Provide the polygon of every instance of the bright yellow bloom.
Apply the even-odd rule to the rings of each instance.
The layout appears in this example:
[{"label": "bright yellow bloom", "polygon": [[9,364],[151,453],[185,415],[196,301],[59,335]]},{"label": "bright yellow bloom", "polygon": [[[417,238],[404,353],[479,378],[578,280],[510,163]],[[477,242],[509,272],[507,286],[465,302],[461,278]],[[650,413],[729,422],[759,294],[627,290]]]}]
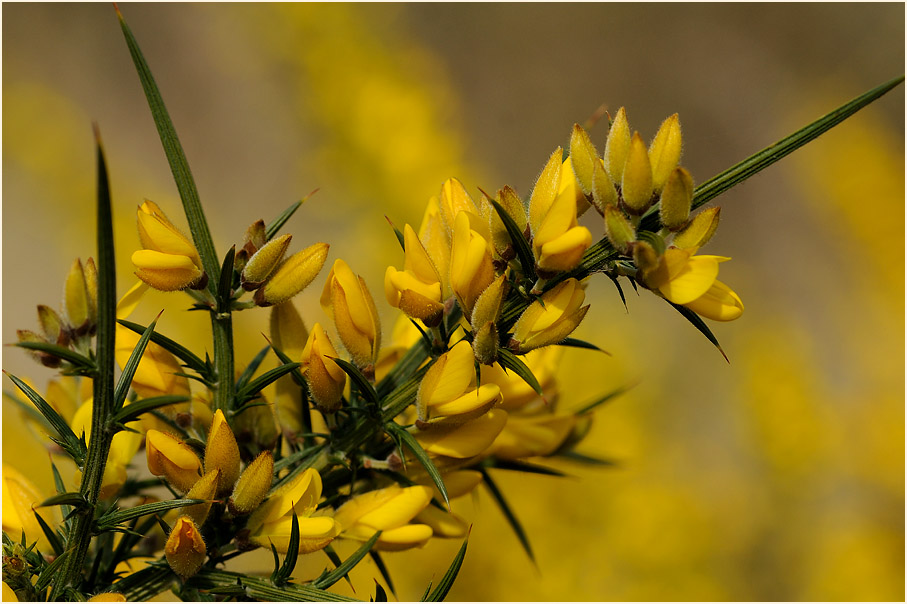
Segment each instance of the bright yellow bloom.
[{"label": "bright yellow bloom", "polygon": [[583,196],[575,177],[570,159],[561,162],[562,151],[559,147],[551,156],[536,183],[529,201],[529,221],[533,239],[532,243],[537,265],[540,270],[548,272],[567,271],[576,266],[584,253],[591,243],[591,234],[588,228],[577,226],[577,199]]},{"label": "bright yellow bloom", "polygon": [[311,516],[316,510],[322,494],[322,480],[317,470],[308,468],[295,476],[274,491],[250,516],[246,526],[250,532],[248,540],[260,546],[269,547],[272,543],[279,552],[286,553],[291,535],[293,514],[297,517],[300,539],[299,554],[309,553],[322,549],[340,533],[340,525],[330,516]]},{"label": "bright yellow bloom", "polygon": [[[103,500],[114,496],[124,484],[126,479],[126,468],[141,446],[142,438],[141,434],[124,430],[117,433],[112,440],[107,462],[105,466],[100,495]],[[86,443],[90,443],[90,438],[92,423],[93,399],[89,399],[79,407],[73,417],[71,426],[74,432],[78,436],[84,431],[86,439]],[[134,429],[139,425],[136,421],[127,426]]]},{"label": "bright yellow bloom", "polygon": [[253,300],[259,306],[269,306],[282,303],[292,298],[308,286],[316,277],[324,265],[329,249],[329,245],[325,243],[316,243],[284,260],[280,264],[272,273],[264,285],[257,290]]},{"label": "bright yellow bloom", "polygon": [[174,572],[184,579],[191,577],[200,569],[206,559],[207,549],[198,529],[192,519],[184,515],[179,518],[173,527],[165,545],[165,555],[168,563]]},{"label": "bright yellow bloom", "polygon": [[431,490],[424,486],[416,486],[401,488],[398,484],[387,488],[362,494],[354,497],[338,509],[334,518],[342,527],[344,537],[362,541],[368,540],[377,531],[383,531],[376,544],[378,550],[395,551],[424,545],[433,534],[431,527],[426,524],[411,524],[412,520],[427,507],[431,499]]},{"label": "bright yellow bloom", "polygon": [[404,267],[401,271],[389,266],[385,275],[385,296],[390,305],[403,311],[407,316],[421,320],[430,326],[437,325],[440,320],[443,308],[441,277],[423,245],[410,225],[406,224],[404,228]]},{"label": "bright yellow bloom", "polygon": [[469,414],[469,417],[482,414],[501,401],[500,388],[494,384],[484,384],[477,388],[475,386],[476,375],[473,352],[468,342],[462,340],[455,345],[446,353],[442,354],[426,373],[422,380],[417,394],[416,403],[419,419],[427,422],[431,416],[451,416]]},{"label": "bright yellow bloom", "polygon": [[449,234],[453,232],[457,216],[462,212],[468,212],[477,215],[482,215],[481,211],[466,190],[463,184],[455,178],[449,178],[442,186],[439,201],[440,216]]},{"label": "bright yellow bloom", "polygon": [[[38,542],[40,549],[45,550],[49,544],[32,510],[45,499],[28,479],[10,465],[4,463],[2,467],[2,528],[16,543],[24,530],[28,543]],[[48,524],[52,525],[50,514],[47,508],[36,510]]]},{"label": "bright yellow bloom", "polygon": [[228,503],[230,511],[234,514],[248,514],[258,507],[270,489],[273,476],[274,464],[272,453],[268,451],[264,451],[248,465],[238,479]]},{"label": "bright yellow bloom", "polygon": [[[158,344],[149,341],[136,370],[131,386],[140,397],[145,398],[167,395],[190,395],[188,378],[176,374],[185,370],[175,356]],[[115,334],[115,358],[120,368],[124,368],[141,337],[141,335],[117,323]],[[189,402],[172,406],[173,411],[188,407]],[[169,405],[166,409],[171,409]]]},{"label": "bright yellow bloom", "polygon": [[719,269],[718,265],[731,258],[708,255],[694,255],[692,250],[683,250],[673,247],[668,249],[660,259],[657,268],[643,272],[642,278],[645,286],[657,291],[666,299],[676,304],[685,306],[703,317],[719,321],[731,321],[741,316],[744,308],[739,296],[723,283],[717,280]]},{"label": "bright yellow bloom", "polygon": [[460,304],[465,315],[469,316],[475,302],[484,289],[494,280],[494,270],[489,240],[488,227],[478,215],[465,211],[459,213],[455,218],[450,255],[450,285]]},{"label": "bright yellow bloom", "polygon": [[198,479],[192,487],[186,494],[186,499],[199,499],[206,500],[206,502],[186,507],[180,508],[181,514],[188,516],[193,520],[198,527],[202,526],[207,518],[212,504],[212,500],[216,497],[218,483],[221,471],[218,469],[214,469],[204,474],[202,478]]},{"label": "bright yellow bloom", "polygon": [[344,388],[346,383],[346,374],[334,360],[338,355],[329,338],[320,325],[316,323],[313,327],[301,356],[302,370],[311,395],[316,405],[322,412],[331,413],[336,411],[340,406]]},{"label": "bright yellow bloom", "polygon": [[200,258],[194,244],[174,226],[156,204],[146,200],[137,210],[139,240],[144,249],[133,252],[132,261],[137,269],[135,275],[152,287],[164,291],[175,291],[197,284],[204,274]]},{"label": "bright yellow bloom", "polygon": [[457,418],[446,419],[435,423],[429,424],[427,429],[420,431],[416,434],[417,439],[426,451],[432,454],[459,459],[465,459],[479,455],[486,451],[503,428],[507,421],[508,413],[502,409],[492,409],[483,415],[464,423],[456,421]]},{"label": "bright yellow bloom", "polygon": [[533,349],[557,343],[563,340],[573,332],[585,316],[589,306],[582,306],[585,296],[582,285],[575,279],[571,278],[562,282],[541,296],[541,301],[534,301],[523,313],[514,326],[510,347],[517,352],[526,352]]},{"label": "bright yellow bloom", "polygon": [[254,290],[260,287],[272,272],[276,268],[283,258],[292,238],[291,234],[285,234],[270,241],[255,252],[243,268],[241,275],[242,287],[248,291]]},{"label": "bright yellow bloom", "polygon": [[221,474],[219,478],[217,491],[220,496],[231,491],[240,473],[240,457],[238,445],[232,430],[227,422],[222,410],[218,409],[215,414],[207,439],[204,463],[205,470],[209,472],[214,469],[221,469]]},{"label": "bright yellow bloom", "polygon": [[156,476],[163,476],[173,487],[182,492],[190,491],[201,477],[202,464],[193,449],[174,436],[151,429],[146,434],[146,455],[149,471]]},{"label": "bright yellow bloom", "polygon": [[334,264],[327,278],[320,302],[325,313],[332,318],[341,340],[357,366],[362,367],[373,365],[376,360],[380,346],[381,331],[379,317],[372,297],[362,277],[355,274],[343,260],[337,259]]},{"label": "bright yellow bloom", "polygon": [[558,415],[546,413],[536,415],[528,416],[509,415],[507,423],[490,448],[489,454],[502,459],[516,459],[534,456],[548,456],[560,447],[570,434],[577,421],[576,415]]}]

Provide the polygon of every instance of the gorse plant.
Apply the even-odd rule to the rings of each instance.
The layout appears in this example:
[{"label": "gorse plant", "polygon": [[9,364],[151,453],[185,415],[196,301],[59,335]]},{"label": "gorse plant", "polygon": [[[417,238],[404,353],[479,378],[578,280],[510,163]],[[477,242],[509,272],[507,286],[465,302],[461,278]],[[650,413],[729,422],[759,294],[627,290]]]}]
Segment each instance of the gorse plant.
[{"label": "gorse plant", "polygon": [[[183,150],[139,46],[120,14],[121,24],[182,200],[189,236],[168,217],[176,212],[146,200],[136,211],[140,248],[131,255],[138,281],[117,300],[110,193],[103,147],[97,135],[98,259],[76,260],[66,279],[62,311],[38,305],[39,331],[20,330],[18,345],[61,374],[42,394],[20,377],[8,376],[23,394],[14,398],[51,450],[77,467],[78,485],[68,485],[53,465],[57,494],[43,494],[12,467],[3,466],[3,599],[119,601],[147,599],[169,590],[184,600],[346,600],[329,589],[368,555],[394,589],[381,553],[423,546],[432,539],[462,539],[462,546],[446,573],[421,596],[424,601],[445,598],[466,554],[469,522],[450,511],[450,501],[485,483],[531,558],[530,542],[488,469],[559,475],[540,460],[559,457],[590,464],[602,462],[578,451],[596,408],[622,391],[609,392],[577,410],[558,409],[555,398],[555,370],[562,347],[598,348],[571,335],[587,314],[585,282],[599,272],[612,280],[620,297],[626,283],[663,298],[721,350],[705,320],[730,321],[744,313],[741,298],[717,276],[726,257],[699,253],[718,228],[719,208],[701,206],[834,126],[901,83],[902,77],[881,85],[697,187],[681,163],[682,137],[679,116],[667,117],[648,146],[620,108],[614,115],[601,153],[584,127],[574,125],[567,147],[553,150],[526,200],[507,185],[490,194],[450,178],[429,201],[421,224],[394,228],[403,262],[385,270],[384,295],[375,297],[352,265],[336,258],[323,281],[321,319],[307,328],[292,299],[325,273],[330,247],[303,232],[301,250],[284,229],[302,201],[269,222],[255,215],[242,240],[218,256]],[[210,315],[213,359],[160,332],[127,320],[148,288],[189,295],[192,309]],[[232,314],[268,307],[271,338],[237,375]],[[272,551],[275,565],[270,577],[224,569],[225,563],[257,547]],[[293,580],[299,555],[324,551],[332,565],[314,579]],[[401,312],[392,329],[381,329],[377,307],[385,302]],[[357,549],[343,561],[332,546],[337,539],[354,542]],[[598,213],[598,233],[577,223],[587,211]],[[379,584],[372,598],[387,599]],[[58,506],[62,522],[47,512]]]}]

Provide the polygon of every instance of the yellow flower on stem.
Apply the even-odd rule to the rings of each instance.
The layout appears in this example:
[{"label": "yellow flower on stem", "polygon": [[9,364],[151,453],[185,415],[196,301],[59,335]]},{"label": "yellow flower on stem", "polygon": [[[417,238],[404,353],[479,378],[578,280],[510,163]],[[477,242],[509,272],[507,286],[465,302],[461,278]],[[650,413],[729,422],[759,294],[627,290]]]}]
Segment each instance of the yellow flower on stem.
[{"label": "yellow flower on stem", "polygon": [[333,320],[341,340],[357,366],[363,368],[375,364],[380,346],[381,331],[379,317],[372,297],[362,277],[355,274],[343,260],[337,259],[334,264],[327,278],[320,301],[323,309]]},{"label": "yellow flower on stem", "polygon": [[421,382],[416,399],[416,406],[419,419],[423,422],[427,422],[431,416],[441,417],[462,415],[472,417],[479,416],[501,401],[500,388],[494,384],[484,384],[476,388],[476,375],[473,351],[468,342],[461,340],[446,353],[442,354],[426,373]]},{"label": "yellow flower on stem", "polygon": [[301,356],[303,374],[311,395],[318,409],[325,413],[333,413],[339,408],[346,382],[346,374],[334,360],[338,355],[329,338],[318,322],[313,327]]},{"label": "yellow flower on stem", "polygon": [[232,430],[227,422],[222,410],[218,409],[215,414],[207,439],[204,463],[205,470],[209,472],[214,469],[220,469],[221,473],[218,483],[217,491],[219,495],[227,494],[233,487],[240,473],[240,457],[238,445]]},{"label": "yellow flower on stem", "polygon": [[432,491],[426,486],[414,486],[403,488],[396,484],[387,488],[369,492],[354,497],[338,509],[334,516],[335,521],[341,525],[343,537],[363,541],[370,539],[376,531],[383,531],[376,544],[376,549],[387,551],[396,551],[424,545],[433,535],[432,528],[426,524],[411,524],[412,520],[430,504]]},{"label": "yellow flower on stem", "polygon": [[421,430],[416,434],[416,438],[426,451],[432,454],[459,459],[467,459],[484,453],[491,445],[506,423],[508,415],[503,409],[492,409],[485,414],[464,423],[455,417],[443,419],[437,422],[428,424],[425,430]]},{"label": "yellow flower on stem", "polygon": [[272,543],[278,552],[286,554],[292,530],[292,517],[296,515],[300,539],[299,554],[310,553],[322,549],[340,533],[340,525],[331,516],[312,516],[316,511],[322,492],[322,480],[317,470],[309,468],[301,472],[273,491],[267,499],[251,515],[246,525],[250,542],[263,547],[269,547]]},{"label": "yellow flower on stem", "polygon": [[646,270],[641,270],[641,280],[646,287],[658,292],[666,299],[673,303],[687,307],[703,317],[718,321],[730,321],[736,319],[742,315],[744,308],[742,301],[728,286],[717,280],[720,263],[731,258],[709,255],[694,255],[694,250],[684,250],[671,247],[661,256],[656,267]]},{"label": "yellow flower on stem", "polygon": [[499,458],[511,460],[535,456],[545,456],[549,455],[559,448],[569,436],[578,418],[574,415],[557,415],[549,413],[521,417],[513,414],[509,415],[507,423],[490,448],[489,454]]},{"label": "yellow flower on stem", "polygon": [[164,291],[176,291],[199,284],[204,274],[200,258],[194,244],[171,223],[161,209],[153,202],[147,200],[138,208],[137,217],[139,238],[143,249],[133,253],[132,260],[137,269],[135,274],[143,281],[156,289]]},{"label": "yellow flower on stem", "polygon": [[207,549],[198,529],[192,519],[184,515],[179,518],[173,527],[165,545],[165,556],[172,570],[182,578],[186,579],[197,573],[206,559]]},{"label": "yellow flower on stem", "polygon": [[478,215],[466,211],[458,213],[455,220],[450,253],[450,285],[460,304],[465,316],[469,316],[478,297],[494,280],[494,269],[487,225]]},{"label": "yellow flower on stem", "polygon": [[404,312],[407,316],[421,320],[428,326],[433,326],[439,323],[443,312],[442,287],[440,275],[420,240],[410,225],[406,224],[404,228],[404,269],[400,271],[393,267],[388,267],[385,276],[385,293],[388,303]]},{"label": "yellow flower on stem", "polygon": [[524,311],[514,326],[510,348],[516,352],[521,353],[540,347],[559,343],[575,330],[588,311],[589,305],[582,306],[585,296],[582,285],[575,279],[569,278],[542,295],[541,299],[534,302]]},{"label": "yellow flower on stem", "polygon": [[146,455],[149,471],[156,476],[163,476],[173,487],[182,492],[190,491],[201,477],[202,463],[192,448],[184,443],[179,439],[169,434],[151,429],[146,434]]}]

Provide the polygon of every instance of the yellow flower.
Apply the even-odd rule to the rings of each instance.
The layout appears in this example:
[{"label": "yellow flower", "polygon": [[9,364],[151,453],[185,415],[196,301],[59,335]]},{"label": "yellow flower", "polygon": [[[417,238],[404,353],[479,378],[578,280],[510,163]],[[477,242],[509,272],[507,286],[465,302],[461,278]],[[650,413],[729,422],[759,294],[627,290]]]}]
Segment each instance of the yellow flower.
[{"label": "yellow flower", "polygon": [[711,207],[701,212],[691,219],[683,229],[674,236],[673,243],[674,246],[681,249],[697,249],[705,245],[711,238],[717,229],[720,218],[720,207]]},{"label": "yellow flower", "polygon": [[221,474],[219,478],[217,491],[219,495],[225,494],[232,489],[240,473],[240,457],[238,445],[232,430],[227,422],[222,410],[218,409],[215,414],[207,439],[204,464],[205,470],[209,472],[214,469],[221,469]]},{"label": "yellow flower", "polygon": [[377,530],[383,531],[376,544],[378,550],[394,551],[423,546],[431,537],[434,531],[426,524],[411,524],[412,520],[427,507],[431,499],[431,490],[424,486],[415,486],[403,488],[397,484],[387,488],[362,494],[354,497],[336,511],[334,518],[342,527],[344,537],[361,541],[369,540]]},{"label": "yellow flower", "polygon": [[228,503],[230,511],[235,515],[248,514],[258,507],[271,487],[274,467],[273,457],[270,451],[264,451],[251,463],[245,469],[238,479]]},{"label": "yellow flower", "polygon": [[460,517],[454,513],[439,509],[430,505],[424,508],[420,513],[415,516],[414,521],[429,526],[432,531],[432,536],[443,538],[462,538],[468,533],[468,524]]},{"label": "yellow flower", "polygon": [[182,492],[190,491],[201,477],[202,464],[193,449],[174,436],[151,429],[146,434],[146,455],[149,471],[156,476],[163,476],[173,487]]},{"label": "yellow flower", "polygon": [[265,284],[256,291],[254,298],[256,305],[264,307],[282,303],[292,298],[308,286],[316,277],[324,265],[329,249],[329,245],[325,243],[316,243],[284,260],[280,264],[271,274]]},{"label": "yellow flower", "polygon": [[476,375],[473,352],[468,342],[461,340],[446,353],[442,354],[426,373],[422,380],[416,399],[416,406],[420,420],[427,421],[431,415],[438,416],[451,416],[469,414],[469,418],[481,414],[500,402],[500,388],[494,384],[484,384],[477,388],[475,386]]},{"label": "yellow flower", "polygon": [[546,413],[524,417],[513,414],[509,415],[507,423],[490,448],[489,454],[502,459],[516,459],[534,456],[547,456],[554,452],[567,439],[576,423],[577,419],[575,415],[558,415]]},{"label": "yellow flower", "polygon": [[450,276],[451,234],[442,220],[438,198],[432,197],[427,204],[418,233],[419,238],[432,262],[438,271],[442,287],[442,300],[446,300],[451,295]]},{"label": "yellow flower", "polygon": [[443,308],[441,279],[438,270],[432,262],[425,248],[410,225],[406,224],[404,228],[404,267],[401,271],[389,266],[385,275],[385,295],[390,305],[403,311],[407,316],[421,320],[430,326],[437,325],[441,318]]},{"label": "yellow flower", "polygon": [[186,499],[199,499],[206,500],[206,502],[186,507],[180,508],[182,515],[188,516],[194,521],[197,526],[201,527],[204,523],[210,511],[211,506],[217,493],[217,487],[221,471],[218,469],[214,469],[206,473],[202,478],[198,479],[192,487],[186,494]]},{"label": "yellow flower", "polygon": [[[188,378],[176,374],[185,370],[175,356],[156,343],[149,341],[136,370],[131,386],[140,397],[145,398],[167,395],[190,395]],[[115,334],[115,357],[119,367],[124,368],[141,336],[133,331],[117,323]],[[184,407],[188,407],[189,403],[180,403]],[[178,408],[174,405],[173,410]]]},{"label": "yellow flower", "polygon": [[340,405],[346,381],[346,374],[334,360],[338,355],[329,338],[320,325],[316,323],[313,327],[301,356],[302,370],[311,395],[316,405],[322,412],[331,413],[336,411]]},{"label": "yellow flower", "polygon": [[207,553],[206,546],[194,522],[189,517],[184,515],[179,518],[173,527],[165,545],[165,555],[168,563],[175,573],[184,579],[188,578],[196,574],[203,564]]},{"label": "yellow flower", "polygon": [[[19,537],[24,530],[28,543],[38,542],[40,549],[44,550],[49,545],[35,516],[33,509],[45,499],[28,479],[8,464],[4,463],[2,467],[2,528],[14,541],[18,542]],[[48,509],[41,509],[37,511],[49,525],[53,526]]]},{"label": "yellow flower", "polygon": [[[113,437],[110,450],[104,472],[100,494],[102,499],[113,497],[126,482],[126,468],[136,454],[142,442],[142,434],[128,431],[120,431]],[[90,443],[93,408],[93,399],[87,399],[74,414],[71,425],[74,432],[78,437],[84,430],[86,443]],[[134,429],[138,426],[138,422],[132,423],[127,426]]]},{"label": "yellow flower", "polygon": [[720,264],[730,258],[710,255],[694,255],[694,250],[683,250],[673,247],[668,249],[660,259],[656,268],[646,271],[641,271],[644,285],[650,289],[656,290],[666,299],[676,304],[685,306],[703,317],[718,321],[731,321],[741,316],[744,308],[739,296],[723,283],[717,280]]},{"label": "yellow flower", "polygon": [[583,195],[579,187],[569,158],[562,162],[562,151],[559,147],[551,156],[536,183],[529,201],[529,219],[533,240],[533,250],[538,268],[542,271],[549,272],[567,271],[576,266],[591,243],[591,234],[589,230],[577,225],[577,198]]},{"label": "yellow flower", "polygon": [[[466,470],[455,470],[443,473],[442,478],[450,500],[463,496],[471,492],[482,482],[483,478],[482,474],[475,470],[464,469]],[[426,474],[415,481],[432,489],[432,493],[433,497],[440,501],[444,499],[431,478]]]},{"label": "yellow flower", "polygon": [[432,454],[459,459],[464,459],[476,456],[486,451],[503,428],[507,420],[508,414],[502,409],[492,409],[483,415],[464,423],[456,421],[456,418],[445,419],[428,425],[427,429],[420,431],[416,434],[417,439],[426,451]]},{"label": "yellow flower", "polygon": [[132,261],[137,269],[135,275],[152,287],[164,291],[175,291],[197,284],[204,274],[200,258],[194,244],[174,226],[156,204],[146,200],[137,210],[139,240],[144,249],[133,252]]},{"label": "yellow flower", "polygon": [[330,516],[312,516],[321,498],[322,488],[321,478],[317,470],[307,468],[273,491],[268,499],[255,510],[249,518],[246,527],[250,532],[249,541],[260,546],[267,547],[272,543],[280,553],[286,553],[292,529],[292,516],[296,515],[300,534],[299,554],[309,553],[322,549],[340,533],[340,525]]},{"label": "yellow flower", "polygon": [[373,365],[376,360],[380,346],[381,329],[378,314],[372,297],[362,277],[355,275],[347,264],[339,258],[334,264],[327,278],[320,301],[323,309],[333,320],[341,340],[357,366],[362,367]]},{"label": "yellow flower", "polygon": [[456,219],[460,212],[468,212],[478,215],[482,214],[481,210],[472,199],[461,182],[455,178],[449,178],[442,186],[439,202],[440,215],[448,233],[452,233],[454,229]]},{"label": "yellow flower", "polygon": [[[497,192],[495,199],[513,220],[521,232],[525,233],[528,223],[525,204],[516,192],[510,186],[505,186]],[[515,252],[509,233],[497,211],[492,210],[488,212],[490,229],[495,250],[503,260],[508,261],[515,257]]]},{"label": "yellow flower", "polygon": [[589,306],[581,306],[585,296],[582,286],[576,279],[569,278],[542,295],[541,300],[533,302],[523,313],[514,326],[510,347],[517,352],[526,352],[533,349],[557,343],[563,340],[576,329],[588,310]]},{"label": "yellow flower", "polygon": [[474,213],[462,211],[455,218],[450,255],[450,285],[460,304],[465,316],[469,316],[478,297],[495,278],[487,225]]}]

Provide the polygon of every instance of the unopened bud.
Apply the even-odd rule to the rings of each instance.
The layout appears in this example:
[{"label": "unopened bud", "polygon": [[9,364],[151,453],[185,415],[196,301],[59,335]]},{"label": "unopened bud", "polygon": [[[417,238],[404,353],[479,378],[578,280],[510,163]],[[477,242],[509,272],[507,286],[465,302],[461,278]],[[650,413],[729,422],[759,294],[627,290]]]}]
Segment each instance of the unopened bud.
[{"label": "unopened bud", "polygon": [[625,216],[622,211],[615,206],[607,206],[604,210],[605,231],[609,240],[617,251],[626,254],[629,250],[630,245],[636,240],[636,230],[629,220]]},{"label": "unopened bud", "polygon": [[252,255],[267,243],[267,235],[265,223],[261,218],[248,227],[244,236],[244,243],[249,244],[251,248],[250,255]]},{"label": "unopened bud", "polygon": [[611,179],[608,175],[604,167],[604,163],[601,159],[597,159],[594,165],[593,176],[593,191],[592,198],[593,204],[598,212],[603,215],[605,206],[616,206],[618,203],[618,197],[617,192]]},{"label": "unopened bud", "polygon": [[186,579],[196,574],[203,564],[207,553],[206,546],[194,522],[187,516],[181,516],[174,525],[165,546],[165,555],[168,563],[173,571],[182,578]]},{"label": "unopened bud", "polygon": [[292,238],[292,234],[287,234],[272,240],[259,249],[247,262],[241,274],[242,287],[247,291],[252,291],[260,287],[271,273],[278,265],[283,258]]},{"label": "unopened bud", "polygon": [[611,124],[604,154],[604,166],[614,184],[620,185],[623,178],[624,168],[630,149],[631,135],[625,109],[621,106]]},{"label": "unopened bud", "polygon": [[490,320],[474,331],[474,336],[472,344],[473,350],[476,360],[485,365],[491,365],[497,360],[498,354],[499,333],[496,324]]},{"label": "unopened bud", "polygon": [[598,161],[597,152],[585,129],[575,123],[570,142],[570,157],[572,161],[574,172],[584,194],[589,195],[593,194],[595,165]]},{"label": "unopened bud", "polygon": [[255,303],[259,306],[269,306],[286,301],[298,294],[314,280],[323,266],[329,250],[329,245],[325,243],[316,243],[284,260],[276,269],[264,285],[256,291],[254,298]]},{"label": "unopened bud", "polygon": [[648,243],[644,241],[636,241],[632,247],[634,261],[639,271],[637,280],[645,285],[652,282],[658,272],[663,269],[663,263],[659,263],[659,257],[655,249]]},{"label": "unopened bud", "polygon": [[329,338],[320,325],[316,323],[313,327],[301,356],[301,361],[305,379],[313,399],[319,410],[329,413],[335,412],[339,408],[346,381],[346,374],[331,357],[337,357],[337,352]]},{"label": "unopened bud", "polygon": [[66,278],[64,294],[64,307],[70,324],[77,335],[84,335],[90,331],[91,325],[90,300],[82,264],[80,259],[76,259],[73,264]]},{"label": "unopened bud", "polygon": [[653,187],[656,191],[660,191],[665,185],[670,174],[679,163],[682,147],[681,129],[678,115],[674,114],[663,122],[649,148],[649,157],[652,168]]},{"label": "unopened bud", "polygon": [[506,294],[509,285],[506,275],[503,274],[498,277],[481,293],[477,299],[470,318],[472,327],[477,329],[489,322],[495,323],[498,318],[503,300]]},{"label": "unopened bud", "polygon": [[685,225],[689,217],[693,192],[693,184],[692,177],[688,171],[681,167],[677,167],[670,174],[664,186],[660,199],[660,218],[662,225],[673,231],[679,230]]},{"label": "unopened bud", "polygon": [[84,272],[85,280],[88,296],[90,321],[93,326],[97,324],[98,306],[98,273],[96,264],[93,258],[89,257],[84,266]]},{"label": "unopened bud", "polygon": [[50,307],[42,305],[37,306],[39,322],[42,330],[47,341],[63,346],[67,346],[69,342],[69,336],[62,318]]},{"label": "unopened bud", "polygon": [[536,348],[559,343],[575,330],[588,311],[589,305],[582,306],[585,296],[582,285],[575,278],[569,278],[542,295],[540,299],[530,304],[517,321],[513,328],[513,338],[510,346],[515,352],[524,353]]},{"label": "unopened bud", "polygon": [[[62,363],[62,359],[54,355],[43,352],[31,350],[27,350],[30,356],[36,361],[49,368],[58,368]],[[17,338],[19,342],[35,342],[48,343],[46,339],[40,335],[30,330],[17,330]]]},{"label": "unopened bud", "polygon": [[210,470],[200,479],[195,484],[186,494],[186,499],[199,499],[206,500],[206,502],[182,508],[182,514],[190,517],[198,527],[202,526],[207,518],[212,504],[212,500],[217,496],[217,487],[221,471],[217,469]]},{"label": "unopened bud", "polygon": [[647,150],[641,137],[637,131],[632,137],[623,174],[621,191],[624,202],[628,210],[637,215],[641,215],[651,204],[654,187],[653,189],[652,169]]},{"label": "unopened bud", "polygon": [[361,276],[356,275],[342,259],[336,259],[325,283],[320,302],[325,313],[332,318],[341,340],[356,365],[361,368],[376,362],[380,345],[381,330],[379,318],[375,304],[367,286]]},{"label": "unopened bud", "polygon": [[205,467],[208,472],[219,468],[221,472],[218,482],[217,493],[221,495],[228,493],[233,487],[239,475],[240,469],[240,457],[238,445],[232,430],[227,422],[222,410],[218,409],[215,413],[211,427],[208,434],[205,456]]},{"label": "unopened bud", "polygon": [[234,515],[249,514],[258,507],[271,487],[274,465],[273,457],[270,451],[264,451],[253,462],[249,464],[240,476],[234,488],[233,493],[228,502],[229,509]]},{"label": "unopened bud", "polygon": [[681,249],[697,249],[705,245],[711,238],[718,227],[720,214],[720,207],[712,207],[701,212],[692,219],[687,226],[674,237],[673,245]]}]

